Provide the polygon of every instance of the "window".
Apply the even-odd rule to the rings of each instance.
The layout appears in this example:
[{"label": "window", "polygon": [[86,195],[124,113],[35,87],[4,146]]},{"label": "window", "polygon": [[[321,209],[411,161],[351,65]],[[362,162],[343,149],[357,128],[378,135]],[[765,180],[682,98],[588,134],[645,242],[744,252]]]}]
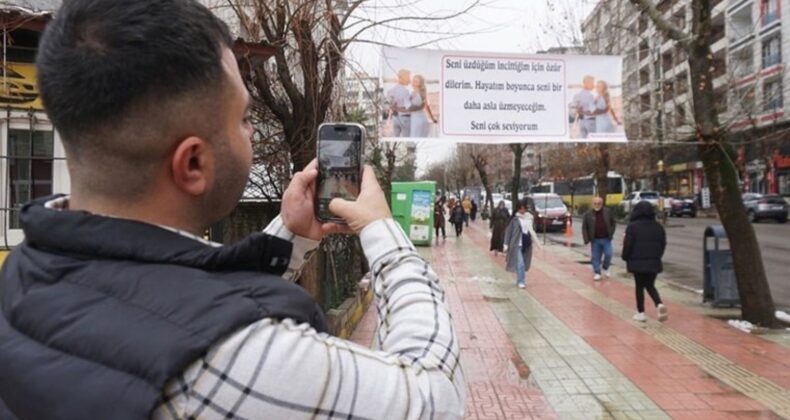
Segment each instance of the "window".
[{"label": "window", "polygon": [[662,69],[665,73],[668,72],[672,69],[674,65],[673,60],[673,56],[672,51],[668,51],[662,54]]},{"label": "window", "polygon": [[590,178],[583,179],[579,179],[574,182],[574,188],[575,194],[580,195],[592,195],[594,192],[594,180]]},{"label": "window", "polygon": [[754,86],[748,86],[748,87],[735,91],[735,97],[733,98],[736,104],[738,104],[741,111],[747,113],[753,113],[755,104],[755,91]]},{"label": "window", "polygon": [[570,182],[566,181],[557,181],[554,185],[554,193],[558,194],[559,195],[570,195],[571,190],[571,186]]},{"label": "window", "polygon": [[778,0],[762,0],[761,6],[762,16],[762,24],[767,25],[775,21],[779,18],[779,13]]},{"label": "window", "polygon": [[684,72],[676,76],[675,85],[677,94],[680,95],[686,93],[688,90],[689,83],[688,82],[688,73]]},{"label": "window", "polygon": [[764,41],[762,47],[762,67],[765,68],[781,63],[781,40],[780,36],[774,36]]},{"label": "window", "polygon": [[783,108],[783,99],[781,78],[774,80],[765,82],[763,90],[764,98],[764,111],[775,111]]},{"label": "window", "polygon": [[622,178],[617,178],[609,177],[608,179],[607,186],[609,195],[610,194],[621,194],[623,191],[622,187],[623,181],[622,183]]},{"label": "window", "polygon": [[686,121],[686,110],[684,106],[682,105],[677,105],[675,108],[675,125],[678,126],[682,126],[686,125],[689,121]]},{"label": "window", "polygon": [[15,230],[20,228],[18,209],[30,200],[52,194],[53,168],[53,131],[32,131],[20,129],[9,129],[8,135],[9,174],[10,192],[9,204],[12,209],[10,217],[10,227]]},{"label": "window", "polygon": [[650,93],[646,93],[640,96],[640,111],[643,112],[647,112],[651,110],[651,102]]}]

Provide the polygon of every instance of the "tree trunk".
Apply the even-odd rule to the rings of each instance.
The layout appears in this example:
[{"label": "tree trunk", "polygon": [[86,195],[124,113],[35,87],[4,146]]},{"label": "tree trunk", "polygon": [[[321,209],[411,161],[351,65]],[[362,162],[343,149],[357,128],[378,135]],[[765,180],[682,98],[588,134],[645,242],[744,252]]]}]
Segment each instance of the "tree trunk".
[{"label": "tree trunk", "polygon": [[493,209],[493,205],[492,192],[487,174],[486,167],[487,162],[480,155],[474,156],[473,154],[472,158],[481,180],[481,181],[486,193],[486,202],[484,203],[479,203],[481,207],[480,210],[484,209],[486,203],[488,203],[489,214]]},{"label": "tree trunk", "polygon": [[767,280],[760,249],[753,227],[748,219],[742,199],[735,166],[733,162],[735,154],[720,126],[712,81],[713,55],[710,49],[711,15],[710,0],[692,1],[693,17],[693,39],[689,47],[689,63],[693,97],[693,108],[700,154],[708,181],[712,197],[728,237],[740,296],[743,318],[755,324],[770,327],[776,325],[774,305]]},{"label": "tree trunk", "polygon": [[602,198],[605,206],[607,204],[608,184],[608,174],[610,167],[610,157],[608,148],[608,144],[597,144],[598,160],[598,166],[597,164],[595,174],[597,191],[596,195]]},{"label": "tree trunk", "polygon": [[522,144],[511,144],[510,147],[514,154],[514,168],[513,181],[511,187],[511,198],[513,213],[518,209],[518,200],[519,202],[518,194],[520,189],[521,173],[521,169],[523,153],[526,148],[526,146]]},{"label": "tree trunk", "polygon": [[387,147],[385,151],[386,164],[384,172],[384,181],[381,187],[385,195],[386,200],[391,207],[391,200],[392,180],[394,175],[397,155],[396,154],[396,147]]}]

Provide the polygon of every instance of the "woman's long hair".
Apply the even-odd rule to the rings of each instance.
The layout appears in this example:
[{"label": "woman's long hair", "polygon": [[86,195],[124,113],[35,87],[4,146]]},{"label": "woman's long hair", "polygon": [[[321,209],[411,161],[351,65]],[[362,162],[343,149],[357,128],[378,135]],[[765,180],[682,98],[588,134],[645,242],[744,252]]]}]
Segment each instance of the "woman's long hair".
[{"label": "woman's long hair", "polygon": [[596,83],[600,86],[602,86],[601,92],[601,96],[604,98],[607,109],[609,109],[611,105],[610,104],[610,95],[608,87],[608,83],[602,80],[600,80]]},{"label": "woman's long hair", "polygon": [[417,88],[416,88],[419,94],[422,99],[423,104],[427,104],[427,90],[424,77],[418,74],[413,76],[413,80],[417,81],[419,82]]}]

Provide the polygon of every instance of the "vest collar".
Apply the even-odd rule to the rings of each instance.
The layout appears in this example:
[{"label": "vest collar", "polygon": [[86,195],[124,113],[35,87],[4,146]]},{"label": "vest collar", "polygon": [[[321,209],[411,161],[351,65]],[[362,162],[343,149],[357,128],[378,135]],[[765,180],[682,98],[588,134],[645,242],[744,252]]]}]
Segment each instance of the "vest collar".
[{"label": "vest collar", "polygon": [[262,233],[253,234],[236,244],[217,247],[210,243],[194,239],[175,231],[139,221],[96,215],[83,211],[57,210],[45,204],[54,200],[64,200],[63,194],[34,200],[23,207],[19,216],[28,246],[72,255],[76,257],[83,255],[90,258],[129,259],[142,262],[175,264],[212,271],[243,270],[282,274],[288,266],[292,249],[290,242]]}]

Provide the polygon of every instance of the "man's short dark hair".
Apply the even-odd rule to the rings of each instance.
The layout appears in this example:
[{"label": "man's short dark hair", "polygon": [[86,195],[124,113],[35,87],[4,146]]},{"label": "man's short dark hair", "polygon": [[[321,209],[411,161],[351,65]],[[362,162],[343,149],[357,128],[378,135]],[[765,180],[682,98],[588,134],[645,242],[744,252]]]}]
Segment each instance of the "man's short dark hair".
[{"label": "man's short dark hair", "polygon": [[[182,118],[178,109],[160,109],[173,106],[173,100],[194,96],[205,96],[205,92],[219,92],[225,78],[222,62],[223,49],[232,46],[232,39],[226,25],[196,0],[65,0],[54,20],[49,23],[40,43],[37,61],[40,92],[46,110],[54,126],[61,133],[66,151],[79,160],[84,154],[89,158],[109,153],[126,153],[133,159],[144,160],[142,145],[133,145],[126,142],[151,142],[165,122],[151,119]],[[149,131],[140,135],[146,125]]]}]

